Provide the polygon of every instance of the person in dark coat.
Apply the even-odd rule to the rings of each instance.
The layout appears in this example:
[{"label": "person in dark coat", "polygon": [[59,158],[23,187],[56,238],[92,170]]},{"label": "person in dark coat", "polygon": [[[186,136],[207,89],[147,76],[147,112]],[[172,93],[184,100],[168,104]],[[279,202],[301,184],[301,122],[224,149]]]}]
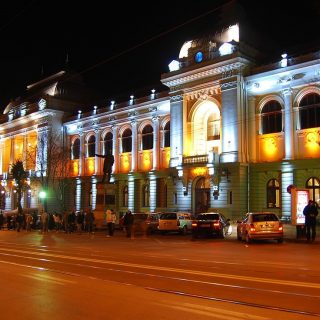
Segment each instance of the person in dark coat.
[{"label": "person in dark coat", "polygon": [[129,210],[125,213],[123,224],[125,226],[126,232],[126,236],[131,238],[132,234],[133,219],[134,219],[132,212]]},{"label": "person in dark coat", "polygon": [[318,209],[317,205],[313,200],[309,200],[309,201],[308,205],[304,207],[303,213],[305,217],[306,234],[308,242],[313,241],[315,240],[316,234],[316,218],[318,214]]},{"label": "person in dark coat", "polygon": [[3,227],[4,221],[4,216],[1,209],[0,214],[0,231]]}]

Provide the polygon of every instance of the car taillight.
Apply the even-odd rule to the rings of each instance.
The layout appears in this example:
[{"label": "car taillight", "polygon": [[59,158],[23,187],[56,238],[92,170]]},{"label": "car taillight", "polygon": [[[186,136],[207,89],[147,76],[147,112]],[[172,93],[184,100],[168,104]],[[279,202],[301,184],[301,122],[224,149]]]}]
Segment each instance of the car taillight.
[{"label": "car taillight", "polygon": [[221,226],[220,225],[219,220],[218,222],[214,222],[213,225],[213,226],[217,228]]},{"label": "car taillight", "polygon": [[283,227],[282,223],[279,223],[279,228],[278,229],[279,231],[283,231]]},{"label": "car taillight", "polygon": [[197,227],[197,223],[196,222],[192,222],[192,227]]},{"label": "car taillight", "polygon": [[255,228],[254,224],[250,224],[250,232],[255,232]]}]

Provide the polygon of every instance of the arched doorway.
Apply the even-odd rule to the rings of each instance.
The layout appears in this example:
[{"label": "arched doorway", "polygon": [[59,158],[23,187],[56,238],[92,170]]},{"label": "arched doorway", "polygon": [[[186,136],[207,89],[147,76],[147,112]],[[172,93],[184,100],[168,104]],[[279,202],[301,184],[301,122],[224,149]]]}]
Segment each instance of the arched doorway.
[{"label": "arched doorway", "polygon": [[195,187],[195,213],[206,212],[210,206],[210,186],[209,179],[204,179],[206,178],[202,177],[196,182]]}]

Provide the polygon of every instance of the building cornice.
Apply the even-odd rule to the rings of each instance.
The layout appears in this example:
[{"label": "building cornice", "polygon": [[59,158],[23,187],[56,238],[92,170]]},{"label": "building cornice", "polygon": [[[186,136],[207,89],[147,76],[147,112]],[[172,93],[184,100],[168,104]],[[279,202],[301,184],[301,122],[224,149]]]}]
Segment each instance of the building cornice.
[{"label": "building cornice", "polygon": [[228,73],[234,70],[238,70],[245,66],[249,64],[249,60],[241,57],[238,57],[225,61],[219,63],[208,65],[204,67],[195,69],[184,73],[180,73],[170,77],[162,78],[162,83],[170,88],[180,85],[196,81],[197,80],[202,79],[220,74]]}]

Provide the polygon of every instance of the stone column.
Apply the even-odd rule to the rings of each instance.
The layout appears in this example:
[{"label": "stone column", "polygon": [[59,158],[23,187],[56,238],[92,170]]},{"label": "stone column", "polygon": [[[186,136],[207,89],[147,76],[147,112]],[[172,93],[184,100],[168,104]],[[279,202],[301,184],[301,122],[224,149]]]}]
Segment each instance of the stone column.
[{"label": "stone column", "polygon": [[23,138],[24,138],[23,141],[23,157],[24,167],[26,171],[27,169],[27,153],[28,143],[27,132],[25,132]]},{"label": "stone column", "polygon": [[242,161],[239,158],[239,143],[241,140],[241,133],[242,133],[240,124],[241,120],[239,115],[238,102],[238,98],[237,81],[232,82],[223,84],[221,87],[221,100],[222,104],[221,115],[221,136],[222,152],[220,157],[221,163],[228,162],[233,162]]},{"label": "stone column", "polygon": [[[101,137],[101,133],[99,129],[96,129],[95,132],[95,153],[97,154],[101,154],[101,149],[102,151],[101,144],[102,144]],[[100,164],[101,162],[99,157],[95,157],[95,175],[99,174],[99,172],[101,172]]]},{"label": "stone column", "polygon": [[79,133],[80,139],[80,143],[79,166],[79,176],[82,176],[84,171],[84,159],[85,155],[84,153],[85,149],[84,142],[84,135],[81,131],[81,133]]},{"label": "stone column", "polygon": [[293,118],[292,97],[292,91],[289,89],[287,89],[282,92],[284,100],[284,130],[285,152],[285,160],[289,160],[293,159],[294,152],[293,137]]},{"label": "stone column", "polygon": [[113,148],[112,153],[114,157],[114,163],[112,171],[112,173],[116,173],[118,172],[119,162],[119,146],[118,131],[118,127],[116,126],[112,126],[113,140]]},{"label": "stone column", "polygon": [[249,154],[249,161],[252,162],[256,162],[256,156],[257,158],[256,151],[256,141],[257,137],[256,122],[256,108],[255,101],[256,103],[256,98],[252,96],[248,97],[248,123],[249,127],[248,134]]},{"label": "stone column", "polygon": [[138,144],[137,125],[136,121],[132,121],[131,123],[132,129],[132,142],[131,161],[131,171],[135,172],[137,169],[137,162]]},{"label": "stone column", "polygon": [[175,167],[181,163],[183,152],[183,131],[184,133],[183,126],[183,95],[177,95],[170,98],[170,128],[170,167]]},{"label": "stone column", "polygon": [[282,216],[288,218],[292,217],[291,216],[291,196],[287,191],[287,187],[294,184],[294,175],[293,168],[290,162],[283,162],[281,166],[281,192],[282,200],[281,198],[282,208]]},{"label": "stone column", "polygon": [[153,158],[153,170],[155,170],[159,169],[159,153],[160,149],[159,138],[159,117],[153,117]]}]

